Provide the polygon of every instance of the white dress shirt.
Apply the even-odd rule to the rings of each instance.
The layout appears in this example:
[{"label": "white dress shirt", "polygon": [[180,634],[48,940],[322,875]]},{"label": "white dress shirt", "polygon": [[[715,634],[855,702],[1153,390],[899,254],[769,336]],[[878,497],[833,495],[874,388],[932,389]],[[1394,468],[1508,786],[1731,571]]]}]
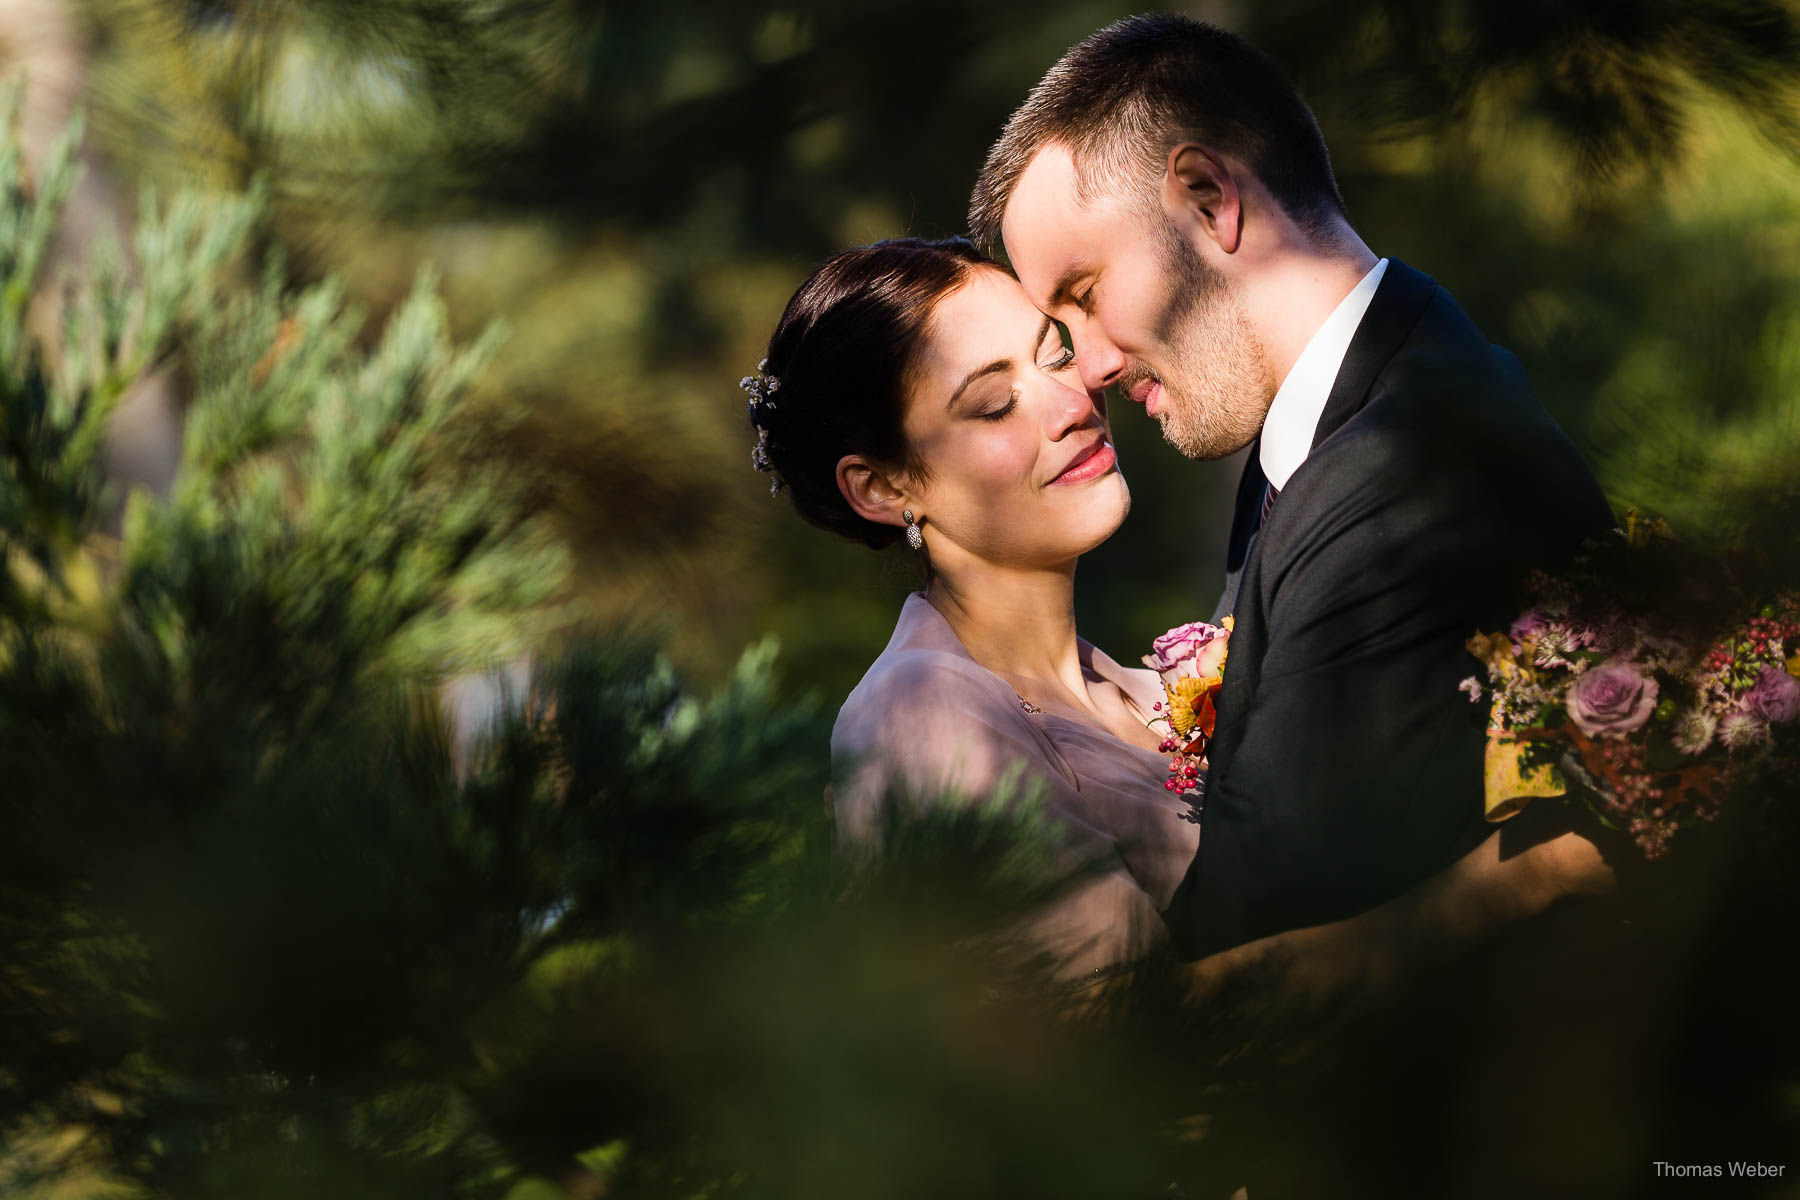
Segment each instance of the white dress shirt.
[{"label": "white dress shirt", "polygon": [[1261,469],[1275,490],[1282,489],[1310,452],[1315,432],[1351,342],[1373,298],[1389,260],[1382,257],[1339,304],[1306,345],[1274,397],[1263,426],[1259,455]]}]

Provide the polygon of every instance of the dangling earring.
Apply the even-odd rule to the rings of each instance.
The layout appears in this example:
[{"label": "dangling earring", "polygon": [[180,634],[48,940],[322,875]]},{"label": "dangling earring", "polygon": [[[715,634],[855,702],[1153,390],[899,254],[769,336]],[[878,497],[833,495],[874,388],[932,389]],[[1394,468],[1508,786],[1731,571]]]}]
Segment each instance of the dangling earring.
[{"label": "dangling earring", "polygon": [[914,551],[919,551],[923,549],[923,539],[922,532],[915,519],[914,513],[909,509],[905,509],[902,515],[906,524],[905,535],[908,546]]}]

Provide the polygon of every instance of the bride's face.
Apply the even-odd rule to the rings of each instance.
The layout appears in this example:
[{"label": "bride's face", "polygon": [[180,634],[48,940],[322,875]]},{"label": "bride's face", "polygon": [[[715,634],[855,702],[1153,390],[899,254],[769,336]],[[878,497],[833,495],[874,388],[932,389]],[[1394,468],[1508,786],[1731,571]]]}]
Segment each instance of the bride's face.
[{"label": "bride's face", "polygon": [[1114,457],[1103,399],[1084,390],[1071,352],[1064,349],[1056,327],[1033,306],[1016,280],[999,269],[981,268],[958,290],[940,301],[933,315],[909,391],[903,427],[908,446],[925,471],[907,490],[920,518],[934,566],[946,570],[962,555],[1005,566],[1036,567],[1066,564],[1116,531],[1129,508],[1129,493]]}]

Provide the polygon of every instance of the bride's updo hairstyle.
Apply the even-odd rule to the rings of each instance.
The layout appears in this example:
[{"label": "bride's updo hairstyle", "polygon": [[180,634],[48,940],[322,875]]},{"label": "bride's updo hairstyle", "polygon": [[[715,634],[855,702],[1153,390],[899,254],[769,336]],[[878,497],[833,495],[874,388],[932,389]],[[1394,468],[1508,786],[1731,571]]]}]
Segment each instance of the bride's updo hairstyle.
[{"label": "bride's updo hairstyle", "polygon": [[977,267],[995,265],[964,238],[928,241],[910,238],[878,242],[839,253],[816,269],[791,298],[771,338],[760,375],[746,378],[742,386],[750,393],[750,418],[758,436],[755,465],[773,475],[775,489],[785,486],[799,515],[814,525],[879,549],[901,537],[901,529],[867,520],[852,509],[838,489],[837,463],[849,453],[917,475],[923,471],[905,443],[902,428],[908,385],[934,309],[939,302],[962,286]]}]

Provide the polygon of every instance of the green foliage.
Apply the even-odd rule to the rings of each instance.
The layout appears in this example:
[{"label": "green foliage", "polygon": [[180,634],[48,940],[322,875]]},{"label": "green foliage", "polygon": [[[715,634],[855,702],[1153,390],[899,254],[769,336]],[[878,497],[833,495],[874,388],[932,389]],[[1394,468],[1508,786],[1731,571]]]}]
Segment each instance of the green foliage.
[{"label": "green foliage", "polygon": [[[344,1147],[381,1145],[395,1100],[342,1082],[373,1070],[436,991],[463,992],[511,969],[542,880],[484,870],[472,846],[496,832],[459,819],[464,796],[431,684],[448,671],[485,669],[535,643],[566,562],[540,521],[536,495],[488,451],[464,400],[493,340],[456,350],[427,277],[367,352],[353,338],[359,321],[330,284],[288,295],[276,262],[250,287],[232,282],[261,201],[184,193],[165,206],[145,195],[129,261],[103,247],[64,283],[58,336],[46,341],[29,320],[45,250],[73,178],[71,132],[39,180],[27,179],[12,131],[0,156],[0,298],[0,727],[5,843],[0,852],[0,1005],[7,1066],[0,1074],[0,1120],[17,1132],[43,1120],[91,1128],[102,1167],[189,1195],[198,1171],[223,1188],[237,1147],[294,1142],[280,1130],[316,1118],[337,1130]],[[195,382],[175,495],[132,495],[120,539],[109,538],[101,443],[109,414],[143,376],[177,361]],[[31,1154],[5,1167],[31,1174]]]},{"label": "green foliage", "polygon": [[[13,304],[0,369],[0,828],[0,1181],[10,1195],[63,1186],[159,1196],[468,1195],[837,1195],[846,1178],[895,1196],[934,1178],[946,1192],[1081,1195],[1121,1177],[1152,1185],[1168,1168],[1125,1134],[1154,1123],[1118,1098],[1125,1074],[1089,1050],[1054,1067],[1058,1081],[1092,1081],[1074,1106],[1041,1087],[1054,1014],[1031,987],[1038,965],[997,961],[994,932],[1052,885],[1041,819],[991,801],[896,826],[889,855],[850,890],[830,856],[824,810],[826,730],[816,706],[781,701],[771,641],[750,650],[713,694],[695,695],[642,637],[586,632],[544,637],[563,557],[539,524],[539,493],[499,459],[466,397],[492,343],[454,347],[427,276],[366,347],[337,287],[285,288],[279,261],[244,261],[259,199],[182,194],[165,207],[146,197],[131,255],[95,259],[68,277],[65,317],[47,338]],[[180,369],[193,386],[179,475],[171,496],[132,495],[115,539],[100,450],[106,415],[150,369]],[[11,216],[4,294],[26,295],[73,166],[66,149],[43,180],[0,178]],[[523,647],[539,664],[473,731],[460,733],[437,688],[447,673],[494,667]],[[1080,1154],[1044,1155],[1044,1138],[1076,1119],[1119,1136]],[[849,1118],[824,1152],[807,1151],[813,1125]],[[1001,1108],[1000,1137],[975,1132]],[[941,1143],[925,1167],[919,1138]],[[972,1037],[980,1054],[945,1054]]]},{"label": "green foliage", "polygon": [[[750,439],[734,382],[755,362],[788,294],[812,262],[845,245],[892,234],[959,232],[973,172],[1005,116],[1065,46],[1131,8],[1076,0],[1048,4],[891,3],[650,6],[409,0],[356,5],[90,0],[92,17],[109,35],[92,74],[99,139],[125,171],[156,179],[269,177],[280,236],[301,278],[334,273],[377,310],[398,302],[420,258],[441,259],[451,309],[464,328],[503,315],[518,333],[494,358],[490,400],[524,412],[507,430],[511,452],[540,469],[575,553],[575,586],[604,613],[667,619],[678,662],[716,680],[744,643],[772,629],[782,637],[795,679],[843,695],[881,644],[913,572],[803,527],[746,466]],[[1777,475],[1767,447],[1793,434],[1784,346],[1796,289],[1793,107],[1800,23],[1779,0],[1633,4],[1281,0],[1223,14],[1294,74],[1319,114],[1353,215],[1372,246],[1437,275],[1493,339],[1518,353],[1552,412],[1586,450],[1616,500],[1662,511],[1687,532],[1730,526],[1711,485],[1727,474]],[[1121,400],[1114,428],[1135,500],[1133,519],[1085,564],[1077,614],[1086,636],[1119,655],[1212,606],[1237,464],[1190,464]]]},{"label": "green foliage", "polygon": [[[1316,1167],[1346,1194],[1385,1192],[1356,1134],[1400,1089],[1388,1071],[1476,1025],[1498,1061],[1590,1061],[1568,968],[1538,962],[1454,989],[1438,979],[1326,1075],[1316,1025],[1293,1016],[1247,1054],[1228,1005],[1178,1019],[1151,978],[1104,1037],[1069,1023],[1028,964],[995,963],[993,931],[1058,880],[1020,813],[959,807],[889,831],[890,856],[848,887],[830,861],[821,807],[826,731],[818,709],[785,702],[766,649],[736,653],[752,632],[780,631],[797,680],[840,696],[882,644],[907,577],[797,525],[750,470],[738,379],[809,262],[853,240],[960,229],[969,177],[1004,115],[1063,46],[1127,10],[1111,4],[667,6],[395,0],[273,5],[93,0],[92,128],[125,181],[150,180],[128,253],[91,246],[48,325],[31,317],[75,142],[28,180],[14,138],[0,139],[0,1191],[44,1183],[172,1196],[984,1195],[1231,1194],[1247,1161]],[[1712,487],[1728,469],[1779,480],[1790,433],[1796,196],[1782,117],[1793,72],[1793,14],[1778,4],[1447,4],[1245,5],[1243,28],[1295,71],[1323,120],[1354,215],[1373,245],[1437,274],[1527,369],[1620,495],[1713,530],[1746,523],[1743,493]],[[1796,1036],[1777,997],[1795,893],[1765,864],[1729,875],[1742,897],[1670,884],[1667,1021],[1703,1014],[1638,1066],[1671,1139],[1594,1168],[1592,1146],[1559,1151],[1549,1090],[1446,1095],[1437,1077],[1404,1081],[1440,1111],[1407,1184],[1447,1193],[1491,1167],[1636,1185],[1644,1164],[1720,1121],[1742,1146],[1788,1144],[1795,1124],[1758,1091],[1721,1095],[1720,1061],[1791,1090]],[[1081,627],[1116,654],[1209,607],[1233,472],[1188,464],[1130,410],[1117,417],[1139,515],[1083,569]],[[172,496],[131,498],[117,539],[99,454],[109,412],[148,371],[172,373],[188,398],[181,473]],[[533,653],[537,672],[471,737],[445,718],[438,684]],[[667,620],[673,662],[629,635],[553,637],[564,572],[605,610]],[[267,190],[207,199],[170,186],[197,179]],[[1605,989],[1588,1011],[1636,1011]],[[440,261],[442,303],[418,264]],[[508,341],[472,332],[504,316]]]}]

